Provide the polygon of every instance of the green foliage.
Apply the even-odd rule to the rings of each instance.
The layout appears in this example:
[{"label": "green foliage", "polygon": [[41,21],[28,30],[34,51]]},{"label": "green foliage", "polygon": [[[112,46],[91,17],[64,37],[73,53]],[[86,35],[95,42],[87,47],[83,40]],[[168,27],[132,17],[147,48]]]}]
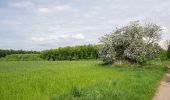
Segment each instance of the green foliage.
[{"label": "green foliage", "polygon": [[145,55],[143,54],[139,54],[136,58],[137,63],[141,65],[145,63],[146,62],[145,57]]},{"label": "green foliage", "polygon": [[37,51],[33,51],[19,50],[6,50],[0,49],[0,58],[3,57],[8,56],[6,55],[17,54],[39,54],[39,52]]},{"label": "green foliage", "polygon": [[168,45],[167,56],[169,60],[170,58],[170,45]]},{"label": "green foliage", "polygon": [[39,54],[12,54],[10,55],[9,55],[3,58],[0,58],[0,61],[39,61],[43,60],[41,59]]},{"label": "green foliage", "polygon": [[157,57],[155,57],[163,61],[166,60],[167,60],[168,56],[167,58],[167,50],[165,50],[160,47],[158,52],[157,53]]},{"label": "green foliage", "polygon": [[147,60],[151,60],[155,58],[158,51],[158,41],[160,40],[161,32],[161,27],[155,24],[149,24],[151,23],[144,25],[141,24],[137,21],[133,22],[132,22],[128,25],[118,28],[109,34],[106,35],[101,38],[100,41],[101,46],[100,47],[100,53],[99,51],[100,57],[106,65],[107,64],[112,63],[117,60],[125,60],[141,64],[145,63]]},{"label": "green foliage", "polygon": [[50,61],[60,60],[72,60],[87,59],[98,59],[98,46],[96,45],[82,45],[84,46],[79,46],[69,47],[69,46],[61,48],[61,47],[57,49],[46,50],[42,51],[40,55],[42,56],[40,57],[46,60],[52,60]]},{"label": "green foliage", "polygon": [[76,87],[72,87],[71,92],[71,93],[73,96],[74,97],[80,97],[81,95],[81,91]]},{"label": "green foliage", "polygon": [[99,61],[93,61],[90,60],[86,61],[53,61],[55,62],[43,61],[37,62],[33,61],[25,62],[26,61],[14,62],[0,62],[0,100],[51,100],[109,100],[151,100],[154,95],[156,91],[160,81],[164,75],[165,71],[163,69],[163,64],[159,63],[161,65],[156,65],[152,64],[148,65],[144,65],[145,68],[130,67],[127,65],[105,65],[108,67],[103,67]]}]

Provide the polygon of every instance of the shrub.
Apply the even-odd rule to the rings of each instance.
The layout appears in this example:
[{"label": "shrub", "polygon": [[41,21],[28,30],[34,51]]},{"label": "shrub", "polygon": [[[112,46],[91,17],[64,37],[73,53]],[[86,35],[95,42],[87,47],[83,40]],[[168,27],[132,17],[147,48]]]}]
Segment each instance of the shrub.
[{"label": "shrub", "polygon": [[157,58],[163,61],[163,60],[167,60],[168,56],[167,58],[167,50],[163,49],[160,47],[158,52],[157,53]]},{"label": "shrub", "polygon": [[170,60],[170,45],[168,45],[167,56]]},{"label": "shrub", "polygon": [[154,59],[156,56],[157,51],[158,53],[158,42],[160,38],[161,32],[161,27],[155,24],[150,24],[142,25],[137,21],[133,22],[132,21],[129,25],[118,28],[109,34],[106,35],[101,38],[100,41],[101,46],[100,47],[100,51],[99,53],[101,58],[105,64],[112,63],[116,60],[128,60],[128,61],[137,63],[142,64],[146,62],[148,60]]},{"label": "shrub", "polygon": [[41,58],[45,59],[46,60],[53,60],[51,61],[60,60],[72,60],[87,59],[97,59],[99,58],[98,53],[98,46],[96,45],[85,45],[81,46],[75,46],[71,47],[69,46],[56,49],[45,50],[40,53]]}]

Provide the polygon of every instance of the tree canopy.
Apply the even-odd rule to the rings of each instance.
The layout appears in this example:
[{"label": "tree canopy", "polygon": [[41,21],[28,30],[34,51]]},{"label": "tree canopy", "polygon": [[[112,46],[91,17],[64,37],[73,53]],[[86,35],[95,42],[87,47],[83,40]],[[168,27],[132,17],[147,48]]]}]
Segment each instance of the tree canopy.
[{"label": "tree canopy", "polygon": [[157,46],[158,48],[158,43],[161,38],[161,34],[162,30],[160,26],[157,25],[152,23],[148,23],[143,25],[138,21],[133,21],[135,22],[131,22],[127,25],[119,28],[117,28],[110,33],[100,38],[100,53],[99,51],[100,56],[104,63],[109,64],[107,63],[112,63],[117,60],[126,60],[131,62],[142,63],[146,62],[147,60],[154,59],[155,57],[156,52],[158,51]]}]

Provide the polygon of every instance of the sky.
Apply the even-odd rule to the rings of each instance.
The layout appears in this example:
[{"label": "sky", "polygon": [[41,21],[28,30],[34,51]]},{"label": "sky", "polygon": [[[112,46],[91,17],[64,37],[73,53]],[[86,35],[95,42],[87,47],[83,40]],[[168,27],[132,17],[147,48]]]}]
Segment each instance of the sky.
[{"label": "sky", "polygon": [[151,22],[155,23],[159,25],[164,29],[162,37],[164,41],[165,40],[170,39],[170,0],[0,0],[0,49],[12,49],[35,50],[41,50],[60,47],[77,45],[90,44],[95,44],[99,42],[99,38],[105,34],[110,32],[117,27],[128,24],[130,21],[134,21],[138,20],[142,22]]}]

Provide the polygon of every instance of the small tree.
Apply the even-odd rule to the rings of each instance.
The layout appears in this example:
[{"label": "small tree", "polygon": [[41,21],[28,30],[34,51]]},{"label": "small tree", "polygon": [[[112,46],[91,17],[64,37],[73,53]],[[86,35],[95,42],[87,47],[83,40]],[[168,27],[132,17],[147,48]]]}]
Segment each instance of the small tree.
[{"label": "small tree", "polygon": [[103,61],[104,63],[109,64],[107,63],[112,63],[116,60],[127,60],[131,62],[134,62],[142,64],[142,63],[146,62],[146,60],[152,59],[155,57],[155,53],[159,50],[157,49],[158,45],[158,41],[160,40],[161,32],[161,27],[155,24],[149,23],[150,24],[141,25],[138,20],[133,22],[132,21],[129,25],[121,27],[122,28],[117,28],[109,34],[106,35],[101,38],[100,39],[100,45],[101,43],[100,52],[99,50],[100,57]]},{"label": "small tree", "polygon": [[166,48],[167,52],[167,56],[170,60],[170,40],[166,40],[164,43],[164,47]]},{"label": "small tree", "polygon": [[170,45],[168,45],[167,56],[170,60]]}]

